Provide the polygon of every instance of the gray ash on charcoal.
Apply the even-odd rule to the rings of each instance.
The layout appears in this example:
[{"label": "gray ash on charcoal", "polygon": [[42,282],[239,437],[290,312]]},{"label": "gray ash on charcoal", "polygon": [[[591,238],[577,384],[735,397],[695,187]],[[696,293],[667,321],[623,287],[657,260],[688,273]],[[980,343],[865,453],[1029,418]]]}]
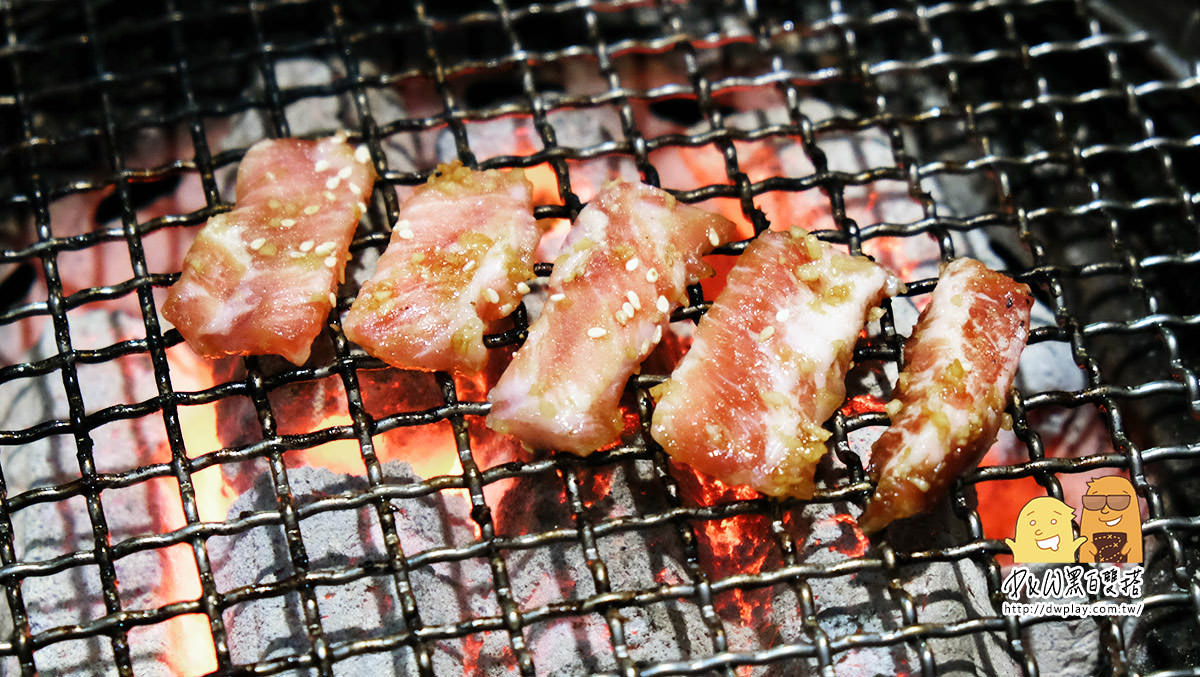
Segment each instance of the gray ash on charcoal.
[{"label": "gray ash on charcoal", "polygon": [[[693,596],[670,596],[653,603],[620,603],[588,613],[576,613],[534,624],[524,630],[540,675],[579,675],[616,669],[605,611],[619,619],[630,658],[641,664],[692,660],[715,654],[714,633],[704,620],[702,604]],[[696,584],[676,523],[669,521],[649,528],[617,530],[596,538],[596,547],[612,592],[647,594],[668,586]],[[737,589],[719,594],[712,600],[730,652],[751,652],[786,643],[809,644],[797,584],[785,581],[768,587]],[[831,640],[863,632],[887,632],[905,625],[887,578],[876,570],[840,576],[811,578],[806,581],[816,602],[816,623]],[[549,604],[580,604],[598,592],[581,543],[574,538],[505,553],[514,595],[523,611]],[[716,520],[686,520],[682,526],[696,534],[700,571],[710,583],[738,574],[768,573],[785,565],[767,517],[753,513]],[[907,564],[894,573],[919,608],[917,623],[950,624],[991,614],[982,564],[969,561]],[[661,479],[650,460],[627,460],[612,466],[578,468],[579,493],[585,507],[581,518],[593,526],[615,519],[661,514],[670,509]],[[564,480],[555,472],[520,477],[494,512],[498,534],[511,537],[579,528],[568,509]],[[858,507],[847,503],[809,505],[786,513],[783,523],[798,544],[797,563],[832,564],[860,557],[865,545],[852,520]],[[968,674],[971,665],[990,665],[1001,675],[1016,667],[1001,633],[931,640],[929,644],[939,667],[949,674]],[[910,643],[883,647],[863,647],[835,655],[837,674],[860,675],[891,674],[919,669],[919,655]],[[746,675],[817,674],[815,660],[794,659],[763,666],[745,666]],[[685,505],[712,487],[687,469],[676,469]],[[948,524],[926,524],[899,536],[901,542],[928,543],[934,538],[954,540],[943,532]]]},{"label": "gray ash on charcoal", "polygon": [[[96,546],[84,496],[80,492],[68,498],[32,503],[12,513],[14,551],[19,562],[39,562],[78,552],[95,552]],[[58,627],[94,621],[106,615],[99,572],[96,563],[68,567],[56,574],[27,576],[19,582],[32,634]],[[20,445],[0,447],[0,462],[10,499],[30,490],[78,482],[81,475],[74,438],[56,435]],[[112,545],[133,537],[166,531],[159,516],[172,510],[178,512],[179,499],[171,483],[151,481],[101,493],[100,500]],[[156,416],[144,418],[120,419],[89,432],[98,472],[123,471],[167,458],[165,428]],[[133,356],[79,367],[84,407],[90,412],[107,406],[141,401],[154,395],[154,376],[148,361]],[[13,380],[1,386],[0,430],[16,430],[40,421],[67,418],[68,405],[59,373],[53,372],[43,377]],[[123,610],[153,609],[165,603],[158,591],[168,566],[161,552],[149,549],[118,558],[114,565]],[[36,651],[33,658],[42,675],[72,675],[91,670],[98,659],[113,664],[110,639],[103,634],[54,643]],[[85,310],[71,316],[72,339],[77,346],[109,346],[144,332],[141,323],[124,314]],[[159,623],[128,634],[134,669],[138,675],[169,675],[167,628]],[[52,332],[46,332],[27,356],[31,362],[58,355]],[[5,636],[13,629],[6,602],[0,616]],[[15,665],[4,664],[0,673],[16,675]]]},{"label": "gray ash on charcoal", "polygon": [[[317,586],[315,590],[324,635],[331,643],[359,640],[406,631],[392,575],[385,571],[347,582]],[[423,625],[456,624],[472,618],[500,614],[486,561],[479,557],[429,564],[410,570],[409,578]],[[233,662],[243,664],[309,652],[298,593],[289,593],[244,602],[224,610]],[[301,519],[300,530],[311,571],[342,571],[389,560],[374,506],[368,505],[353,509],[322,511]],[[270,525],[210,540],[216,584],[221,593],[244,586],[276,582],[297,575],[280,525]],[[407,558],[432,550],[459,547],[473,541],[474,533],[466,503],[456,496],[436,493],[427,496],[390,500],[402,549]],[[437,674],[456,674],[470,661],[486,674],[503,674],[512,659],[507,637],[499,631],[434,642],[430,651]],[[365,491],[366,480],[311,467],[288,469],[288,484],[298,507],[328,496]],[[410,646],[398,650],[356,655],[334,665],[336,674],[416,675],[416,662]],[[278,500],[269,476],[262,476],[230,508],[230,518],[278,509]],[[387,483],[412,484],[421,481],[404,462],[383,465]]]}]

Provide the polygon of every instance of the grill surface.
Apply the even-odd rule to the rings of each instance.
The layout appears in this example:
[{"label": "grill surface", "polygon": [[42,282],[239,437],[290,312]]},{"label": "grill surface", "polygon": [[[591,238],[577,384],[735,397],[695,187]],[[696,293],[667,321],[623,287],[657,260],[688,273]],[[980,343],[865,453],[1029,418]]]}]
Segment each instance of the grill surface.
[{"label": "grill surface", "polygon": [[[36,650],[64,640],[107,634],[118,673],[132,674],[129,631],[186,613],[207,616],[220,671],[268,674],[303,667],[329,675],[346,656],[409,647],[427,673],[431,641],[506,629],[518,670],[532,675],[535,660],[521,629],[560,615],[602,614],[620,674],[730,674],[739,666],[803,657],[822,671],[855,647],[906,644],[918,654],[923,675],[938,672],[931,638],[997,633],[1029,675],[1039,670],[1022,628],[1056,620],[1007,618],[999,613],[1002,542],[984,538],[972,487],[1030,477],[1058,497],[1061,477],[1100,467],[1126,470],[1149,510],[1143,529],[1155,553],[1144,619],[1160,619],[1138,640],[1119,619],[1097,617],[1105,670],[1180,673],[1197,664],[1187,647],[1200,615],[1195,474],[1200,457],[1198,355],[1200,248],[1198,79],[1172,72],[1148,34],[1120,30],[1087,0],[985,0],[931,4],[878,0],[791,3],[479,2],[471,11],[324,0],[0,2],[5,41],[0,53],[0,194],[9,222],[34,226],[11,229],[0,262],[14,265],[0,327],[41,315],[51,320],[58,356],[0,367],[0,384],[46,376],[61,378],[70,412],[0,434],[0,445],[13,446],[61,435],[78,450],[79,480],[12,494],[0,483],[0,571],[14,632],[0,641],[9,668],[34,671]],[[209,138],[213,122],[250,110],[263,110],[272,136],[289,136],[289,105],[334,96],[354,110],[355,134],[382,164],[385,142],[448,125],[460,160],[480,167],[549,165],[558,181],[560,204],[538,205],[537,217],[573,218],[581,206],[571,175],[584,159],[628,156],[650,184],[660,181],[650,153],[676,146],[709,148],[722,156],[728,180],[677,193],[681,201],[732,198],[758,230],[768,226],[754,200],[772,192],[818,191],[827,197],[837,227],[821,235],[861,252],[862,242],[885,235],[936,238],[945,259],[953,255],[952,233],[978,231],[1011,243],[1007,263],[1053,312],[1057,326],[1036,328],[1030,342],[1067,344],[1087,384],[1076,391],[1021,392],[1010,410],[1028,459],[974,471],[953,492],[953,509],[970,537],[952,548],[901,552],[883,539],[863,555],[827,565],[800,562],[782,517],[795,503],[728,499],[711,508],[686,504],[660,450],[647,440],[582,459],[562,455],[480,471],[466,427],[487,405],[459,398],[452,378],[438,375],[443,406],[375,418],[364,408],[359,372],[381,366],[348,344],[333,317],[334,356],[320,365],[279,371],[245,359],[246,375],[200,392],[175,391],[166,350],[182,340],[160,323],[152,290],[170,285],[177,275],[148,270],[145,239],[155,231],[193,227],[230,206],[216,173],[236,164],[245,147],[218,153]],[[715,620],[714,595],[782,583],[797,590],[806,619],[820,613],[808,581],[869,571],[884,574],[905,622],[898,630],[831,636],[813,622],[807,639],[751,655],[730,650],[720,622],[709,623],[711,650],[700,660],[636,664],[626,651],[621,609],[687,597]],[[419,562],[487,559],[501,613],[443,625],[423,625],[388,500],[451,490],[468,491],[479,542],[423,553]],[[587,555],[597,594],[522,612],[514,601],[502,552],[542,547],[565,532],[499,537],[482,488],[501,479],[548,472],[561,476],[572,522],[564,527]],[[609,591],[597,537],[664,524],[675,527],[691,563],[688,581],[637,591]],[[288,592],[299,594],[310,651],[253,665],[233,665],[222,612],[237,603]],[[318,582],[390,575],[406,625],[370,639],[330,639],[317,612]],[[922,623],[904,571],[917,562],[971,560],[985,566],[994,614],[951,624]],[[762,574],[712,578],[697,563],[695,525],[748,513],[770,519],[784,567]],[[147,610],[123,609],[114,566],[121,557],[178,544],[191,548],[203,584],[201,598]],[[371,439],[383,431],[445,420],[453,427],[463,473],[412,484],[386,483]],[[317,513],[373,505],[388,543],[387,560],[320,569],[310,567],[298,521]],[[283,526],[294,576],[218,593],[207,539],[267,524]],[[199,521],[193,473],[253,457],[267,459],[279,509],[213,523]],[[107,616],[82,624],[32,633],[22,581],[82,566],[97,566]],[[357,440],[367,472],[367,489],[297,506],[290,491],[283,453],[338,439]],[[100,495],[154,478],[176,479],[187,527],[111,543]],[[632,459],[655,463],[670,510],[593,521],[580,494],[580,483],[596,471]],[[95,547],[44,561],[27,561],[14,545],[11,516],[33,505],[83,499]],[[263,441],[188,459],[179,408],[235,397],[252,400]],[[282,385],[340,378],[353,424],[284,436],[268,394]],[[109,422],[144,417],[162,419],[172,459],[122,472],[97,472],[95,430]],[[1071,458],[1049,455],[1030,416],[1039,410],[1097,407],[1115,453]],[[154,367],[156,395],[133,403],[97,408],[82,398],[80,366],[145,355]],[[69,317],[88,303],[136,297],[146,336],[90,350],[75,347]],[[846,216],[844,188],[886,180],[904,181],[924,212],[915,223],[855,223]],[[108,241],[127,244],[133,274],[122,283],[66,294],[60,280],[61,258]],[[798,138],[817,168],[815,174],[751,181],[739,164],[738,141]],[[542,148],[521,157],[479,158],[468,141],[467,124],[504,115],[530,115]],[[818,140],[870,128],[886,133],[895,162],[853,174],[831,170]],[[547,114],[577,108],[615,111],[625,136],[583,149],[561,146]],[[820,492],[814,502],[862,501],[870,487],[846,435],[887,420],[870,413],[835,417],[832,446],[850,467],[849,478]],[[59,200],[100,191],[120,226],[77,235],[59,235],[49,209]],[[788,107],[790,121],[748,131],[725,125],[728,93],[769,91]],[[368,103],[373,93],[414,79],[425,84],[443,109],[430,117],[380,118]],[[196,211],[140,221],[137,207],[194,174],[201,178],[207,206]],[[580,57],[592,63],[608,89],[587,96],[565,94],[542,84],[558,63]],[[274,78],[276,60],[301,55],[323,60],[338,73],[328,84],[282,89]],[[682,63],[685,80],[641,90],[622,82],[617,62],[636,56],[646,62]],[[693,135],[649,136],[637,126],[631,106],[646,101],[709,130]],[[134,142],[149,132],[178,133],[182,158],[147,168],[131,164]],[[373,231],[357,238],[352,251],[381,250],[398,207],[393,191],[376,189]],[[880,335],[857,346],[857,361],[896,361],[902,341],[888,315]],[[968,184],[983,206],[967,213],[936,198],[931,185]],[[49,298],[11,303],[32,270],[45,276]],[[840,115],[814,124],[799,107],[811,95],[837,105]],[[382,166],[380,187],[418,184],[432,167],[413,172]],[[698,286],[675,320],[696,319],[707,306]],[[522,341],[524,313],[515,330],[487,339],[493,349]],[[1149,660],[1131,662],[1130,642],[1155,644]],[[927,295],[934,280],[910,280],[908,296]],[[646,426],[648,376],[637,379]],[[244,95],[253,78],[262,78],[262,97]]]}]

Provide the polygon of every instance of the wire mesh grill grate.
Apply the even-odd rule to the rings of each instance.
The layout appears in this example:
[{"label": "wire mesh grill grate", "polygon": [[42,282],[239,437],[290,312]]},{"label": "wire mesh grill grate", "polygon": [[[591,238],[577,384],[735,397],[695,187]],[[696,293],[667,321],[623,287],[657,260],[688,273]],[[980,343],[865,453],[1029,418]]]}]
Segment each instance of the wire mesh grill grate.
[{"label": "wire mesh grill grate", "polygon": [[[1040,668],[1027,636],[1048,621],[999,614],[1002,543],[986,537],[972,491],[1031,478],[1050,495],[1063,497],[1061,479],[1106,467],[1126,471],[1149,509],[1143,532],[1156,548],[1161,579],[1146,595],[1146,615],[1195,630],[1200,608],[1195,552],[1199,512],[1186,479],[1198,460],[1200,298],[1190,281],[1200,270],[1197,80],[1166,71],[1148,34],[1118,30],[1087,0],[987,0],[935,3],[834,0],[797,7],[783,2],[475,2],[468,8],[327,0],[216,2],[173,0],[131,4],[94,0],[0,1],[6,43],[0,51],[0,186],[6,230],[0,256],[15,298],[39,276],[46,292],[5,303],[0,328],[46,322],[55,354],[35,359],[6,358],[0,385],[55,379],[67,409],[0,432],[0,455],[46,440],[65,440],[79,466],[70,480],[10,492],[10,467],[0,472],[0,569],[12,630],[0,643],[4,667],[32,674],[46,649],[81,638],[106,636],[113,670],[133,675],[139,629],[195,613],[205,618],[219,672],[269,674],[295,670],[334,674],[350,656],[405,650],[420,674],[432,674],[437,643],[497,632],[507,640],[508,671],[534,675],[540,663],[526,631],[558,618],[598,615],[608,632],[612,674],[735,674],[752,666],[801,664],[826,675],[861,647],[902,646],[916,657],[912,672],[939,673],[938,639],[997,635],[1028,675]],[[327,360],[282,370],[266,359],[245,359],[237,376],[198,390],[181,390],[168,355],[182,338],[159,321],[154,293],[174,282],[176,271],[155,270],[150,257],[164,234],[193,230],[233,201],[222,181],[248,144],[219,147],[219,125],[239,115],[260,114],[265,137],[295,134],[298,106],[333,101],[381,171],[368,223],[351,248],[356,257],[383,249],[399,206],[394,190],[424,181],[431,163],[394,163],[427,131],[441,132],[456,158],[471,166],[539,168],[554,177],[557,192],[535,210],[540,219],[572,219],[584,203],[577,189],[592,164],[628,160],[646,182],[672,188],[681,201],[731,203],[756,231],[769,226],[763,201],[777,195],[820,195],[834,221],[820,236],[858,251],[878,238],[933,238],[946,260],[968,234],[1019,244],[997,251],[1053,314],[1053,324],[1035,329],[1030,343],[1066,345],[1083,378],[1080,389],[1021,392],[1010,409],[1017,438],[1029,452],[1021,462],[983,467],[963,479],[951,502],[967,537],[958,545],[910,551],[883,542],[862,554],[822,563],[800,558],[790,513],[803,505],[744,496],[696,506],[647,434],[585,460],[563,455],[490,467],[479,464],[471,424],[487,412],[486,404],[447,375],[436,376],[437,406],[377,415],[366,401],[363,374],[382,367],[346,341],[334,312]],[[226,618],[237,605],[288,595],[297,598],[305,650],[244,665],[232,657]],[[963,561],[984,569],[993,613],[951,622],[927,622],[906,574],[915,564]],[[527,608],[515,595],[508,555],[557,543],[578,545],[593,594]],[[747,652],[730,633],[717,598],[775,586],[789,587],[799,600],[804,635]],[[666,525],[686,559],[684,579],[636,589],[614,586],[602,539]],[[880,574],[901,621],[892,629],[837,634],[818,622],[830,602],[813,594],[814,580]],[[438,563],[484,559],[496,608],[455,621],[428,621],[413,579]],[[462,471],[417,482],[390,482],[376,449],[380,434],[442,423],[450,426]],[[683,599],[700,610],[707,645],[680,660],[646,662],[629,648],[635,630],[625,611]],[[215,580],[210,541],[268,525],[282,529],[290,576],[223,590]],[[186,547],[200,583],[194,596],[148,609],[128,608],[118,578],[123,559]],[[469,543],[405,553],[393,501],[448,493],[465,496],[476,537]],[[502,534],[486,489],[509,479],[558,477],[568,518],[559,528],[532,534]],[[333,566],[312,564],[302,524],[314,515],[361,508],[372,511],[385,546],[377,558]],[[401,620],[366,637],[331,633],[321,612],[324,587],[364,578],[390,580]],[[264,461],[276,507],[215,522],[201,519],[196,475],[257,459]],[[766,519],[780,566],[750,573],[715,575],[701,551],[701,527],[747,516]],[[287,454],[337,440],[357,443],[366,480],[354,491],[297,501]],[[26,581],[95,566],[103,614],[83,622],[38,629]],[[106,495],[164,478],[176,486],[182,525],[166,532],[111,539]],[[14,514],[82,500],[91,546],[44,559],[29,559],[15,536]],[[189,455],[180,410],[240,398],[251,402],[255,442]],[[596,517],[587,488],[596,475],[633,462],[653,467],[665,504],[642,514]],[[342,389],[348,422],[293,434],[274,394],[290,385],[329,380]],[[850,434],[887,423],[883,414],[842,411],[832,423],[831,446],[848,471],[813,500],[830,505],[863,500],[869,487]],[[1096,617],[1105,669],[1115,673],[1190,670],[1186,650],[1163,649],[1149,662],[1131,656],[1132,645],[1153,643],[1118,618]],[[133,468],[103,471],[103,429],[117,420],[160,420],[169,453]],[[1111,451],[1070,458],[1048,450],[1038,413],[1080,408],[1097,410]],[[88,367],[133,358],[148,359],[154,390],[129,402],[99,406],[85,396]],[[847,190],[899,181],[922,213],[913,223],[859,223],[849,216]],[[73,329],[75,312],[122,299],[137,306],[145,335],[92,347]],[[871,130],[885,138],[893,161],[849,172],[828,157],[826,140]],[[129,275],[70,291],[61,279],[85,254],[110,244],[125,248]],[[809,175],[761,174],[748,170],[747,147],[763,141],[799,145],[814,167]],[[678,149],[710,152],[721,174],[682,189],[664,180],[663,153]],[[482,152],[474,126],[503,118],[528,121],[528,153],[495,155]],[[557,114],[609,115],[617,126],[589,146],[565,145]],[[856,361],[897,362],[902,341],[890,312],[856,351]],[[144,206],[189,179],[198,183],[203,205],[146,218]],[[787,115],[748,126],[735,122],[734,96],[747,92],[767,97]],[[297,57],[323,62],[331,75],[317,84],[280,84],[281,63]],[[92,229],[64,231],[61,207],[82,196],[102,196]],[[395,88],[421,92],[429,110],[388,112],[375,100]],[[565,65],[583,63],[600,89],[561,88]],[[527,315],[519,310],[512,329],[487,338],[499,352],[523,341]],[[654,131],[642,124],[646,108],[682,120],[687,133]],[[638,425],[648,424],[648,389],[662,378],[636,377]],[[708,302],[698,285],[675,321],[699,318]],[[830,102],[836,113],[816,120],[803,103],[812,96]],[[970,209],[954,203],[949,184],[962,184],[978,200]],[[147,142],[183,149],[145,163]],[[933,279],[911,279],[908,296],[928,295]],[[656,68],[670,73],[660,82],[629,80]]]}]

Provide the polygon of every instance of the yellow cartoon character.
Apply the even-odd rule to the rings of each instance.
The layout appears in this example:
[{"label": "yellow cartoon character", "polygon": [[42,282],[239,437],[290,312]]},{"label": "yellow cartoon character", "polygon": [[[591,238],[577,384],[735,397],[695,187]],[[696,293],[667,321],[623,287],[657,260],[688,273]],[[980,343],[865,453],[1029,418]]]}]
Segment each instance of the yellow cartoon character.
[{"label": "yellow cartoon character", "polygon": [[1083,511],[1080,523],[1081,534],[1089,540],[1080,551],[1080,562],[1109,562],[1114,563],[1141,562],[1143,558],[1141,522],[1140,512],[1135,491],[1129,480],[1120,476],[1098,477],[1089,482],[1087,491],[1082,498]]},{"label": "yellow cartoon character", "polygon": [[1087,541],[1084,537],[1075,538],[1072,531],[1074,509],[1054,497],[1044,496],[1031,499],[1020,511],[1015,527],[1015,539],[1005,539],[1013,554],[1014,563],[1062,563],[1075,562],[1075,551]]}]

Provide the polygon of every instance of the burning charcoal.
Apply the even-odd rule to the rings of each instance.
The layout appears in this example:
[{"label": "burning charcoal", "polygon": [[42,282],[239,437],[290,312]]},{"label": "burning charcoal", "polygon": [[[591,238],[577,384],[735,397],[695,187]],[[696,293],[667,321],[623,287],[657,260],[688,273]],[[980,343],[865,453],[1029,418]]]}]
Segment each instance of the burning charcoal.
[{"label": "burning charcoal", "polygon": [[[505,553],[514,596],[522,611],[560,602],[586,599],[597,592],[581,546],[575,540]],[[645,607],[634,605],[619,608],[631,657],[638,662],[658,662],[710,655],[712,645],[698,607],[687,601],[671,600]],[[586,616],[558,618],[526,628],[525,635],[534,654],[538,675],[579,675],[615,669],[610,632],[601,613]],[[614,591],[651,589],[668,580],[678,582],[687,576],[675,531],[669,527],[646,530],[631,530],[598,538],[597,545]],[[580,471],[583,499],[593,498],[588,512],[613,516],[636,514],[637,509],[662,509],[661,491],[649,461],[633,461],[610,468]],[[496,509],[498,531],[505,534],[537,533],[571,526],[560,477],[545,473],[521,478]]]},{"label": "burning charcoal", "polygon": [[[286,113],[291,135],[296,136],[326,133],[341,129],[352,131],[361,127],[349,93],[335,97],[310,96],[299,99],[287,107]],[[340,63],[304,57],[278,59],[274,64],[274,76],[278,87],[282,90],[298,88],[327,86],[332,82],[346,77]],[[252,109],[230,118],[228,135],[223,140],[222,147],[226,149],[245,148],[262,139],[275,136],[266,110]],[[412,135],[392,135],[381,140],[390,170],[409,172],[428,167],[432,162],[431,152],[420,152],[419,138]],[[406,117],[405,108],[400,94],[387,89],[377,90],[372,89],[369,98],[372,113],[377,119],[390,120]],[[221,183],[222,193],[229,200],[233,194],[234,172],[228,170]],[[245,95],[252,97],[263,97],[264,85],[260,74]],[[361,65],[364,72],[377,71],[373,64],[366,62]]]},{"label": "burning charcoal", "polygon": [[[929,562],[902,566],[893,574],[916,605],[916,623],[941,625],[995,614],[988,597],[984,568],[972,561],[960,559],[948,562]],[[857,633],[894,631],[903,625],[900,608],[889,588],[887,575],[873,571],[854,575],[809,580],[817,608],[818,623],[831,638]],[[1019,669],[1002,632],[989,632],[950,638],[930,638],[927,642],[939,667],[951,674],[978,666],[987,674],[1015,674]],[[836,545],[851,529],[855,540],[865,551],[866,542],[847,517],[857,520],[858,506],[850,503],[806,506],[796,524],[811,524],[813,530],[804,541],[800,558],[813,564],[830,563],[846,556],[837,546],[829,547],[825,539],[833,538]],[[895,525],[888,539],[898,551],[947,547],[967,541],[960,522],[945,511]],[[919,657],[910,644],[860,649],[839,657],[837,674],[898,674],[919,669]]]},{"label": "burning charcoal", "polygon": [[[529,117],[502,117],[474,122],[467,127],[470,147],[479,161],[505,156],[527,156],[542,149],[543,143]],[[557,143],[567,148],[587,149],[623,138],[620,121],[613,108],[556,110],[547,115],[547,120],[554,129]],[[589,201],[608,181],[621,178],[631,181],[640,181],[640,175],[629,157],[609,156],[569,165],[571,189],[583,202]],[[544,165],[527,174],[535,186],[534,197],[535,204],[558,201],[558,186],[552,175],[544,170]],[[451,129],[443,128],[438,134],[435,145],[438,162],[449,162],[460,159]],[[557,251],[543,242],[540,253]],[[553,258],[552,254],[542,258]]]},{"label": "burning charcoal", "polygon": [[1032,647],[1031,652],[1036,658],[1039,670],[1042,674],[1066,677],[1086,677],[1101,673],[1100,660],[1101,644],[1096,620],[1091,618],[1060,619],[1027,627],[1022,634],[1022,639]]},{"label": "burning charcoal", "polygon": [[[338,642],[376,637],[406,630],[392,576],[374,575],[343,583],[322,585],[316,589],[322,629],[328,641]],[[489,568],[482,558],[425,565],[409,573],[421,620],[425,625],[448,624],[501,613],[492,589]],[[243,664],[306,652],[309,648],[299,595],[293,594],[250,601],[228,608],[225,613],[233,662]],[[303,519],[300,526],[310,570],[339,570],[388,559],[375,508],[368,505],[356,509],[322,512]],[[209,540],[218,590],[286,579],[296,574],[280,525],[272,525]],[[473,541],[474,534],[465,503],[444,493],[391,501],[403,551],[408,557],[435,548],[457,547]],[[485,672],[498,672],[511,651],[502,633],[487,633],[480,639],[473,635],[462,641],[440,641],[432,649],[436,672],[449,674],[471,659]],[[365,479],[307,467],[288,470],[288,481],[298,506],[331,495],[365,490]],[[357,655],[335,666],[340,674],[416,675],[416,663],[409,647],[397,651]],[[264,475],[230,507],[230,516],[279,509],[270,478]],[[388,481],[407,484],[421,481],[405,463],[390,463],[383,467]]]},{"label": "burning charcoal", "polygon": [[[93,564],[76,566],[54,574],[24,577],[20,584],[33,635],[60,626],[96,620],[106,615],[98,566]],[[42,561],[75,552],[93,552],[96,544],[83,495],[54,501],[35,503],[12,513],[15,555],[23,562]],[[34,488],[57,486],[80,478],[76,446],[69,436],[54,436],[18,446],[0,447],[0,462],[10,497]],[[166,446],[165,428],[141,418],[114,422],[90,432],[98,471],[125,470],[150,463]],[[177,504],[179,499],[161,493],[163,484],[145,482],[100,495],[110,543],[116,544],[134,536],[164,532],[164,524],[149,506]],[[144,389],[155,381],[148,361],[114,360],[88,366],[87,377],[80,380],[86,410],[151,396]],[[15,389],[0,416],[0,430],[16,430],[35,420],[65,417],[69,407],[57,372],[41,379],[19,379],[4,385]],[[165,603],[159,593],[166,569],[160,551],[150,550],[130,554],[115,561],[116,578],[123,610],[153,609]],[[141,323],[121,313],[85,311],[71,318],[72,340],[79,346],[105,346],[145,333]],[[54,643],[36,652],[35,661],[42,674],[76,674],[94,661],[96,655],[111,655],[110,640],[102,635],[82,640]],[[167,628],[161,624],[146,627],[130,640],[134,669],[139,674],[171,674],[163,660],[168,653]],[[25,359],[36,361],[58,354],[52,332],[47,331]]]},{"label": "burning charcoal", "polygon": [[[295,136],[329,132],[343,127],[346,107],[350,106],[349,102],[327,97],[305,97],[290,105],[287,114],[291,134]],[[274,77],[279,90],[325,85],[346,75],[325,61],[311,58],[286,58],[274,62]],[[223,148],[245,148],[260,140],[273,136],[267,110],[253,109],[232,118],[229,134],[224,140]],[[248,89],[246,94],[263,96],[264,84],[260,73]],[[223,186],[223,193],[232,194],[232,183],[227,187]]]}]

